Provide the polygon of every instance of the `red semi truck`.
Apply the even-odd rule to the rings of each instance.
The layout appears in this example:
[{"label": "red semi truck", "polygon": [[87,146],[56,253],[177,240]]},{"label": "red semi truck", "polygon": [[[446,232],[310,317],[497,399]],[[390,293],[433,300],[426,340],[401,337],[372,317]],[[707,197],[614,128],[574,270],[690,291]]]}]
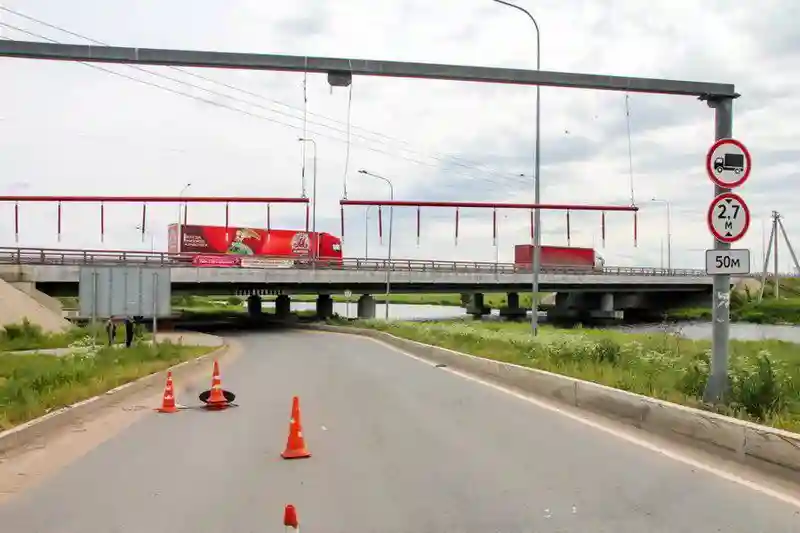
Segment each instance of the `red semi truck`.
[{"label": "red semi truck", "polygon": [[[231,227],[203,225],[180,225],[180,240],[178,224],[173,223],[168,226],[168,249],[170,253],[183,253],[209,256],[207,262],[200,261],[203,265],[214,266],[240,266],[249,258],[266,257],[288,261],[294,264],[307,263],[312,259],[319,243],[319,260],[341,263],[342,257],[342,240],[333,235],[322,232],[314,233],[296,230]],[[224,258],[211,258],[212,254],[227,254],[232,256],[229,261]]]},{"label": "red semi truck", "polygon": [[[604,259],[591,248],[548,246],[541,246],[540,256],[542,269],[555,268],[602,270],[604,266]],[[515,245],[515,265],[519,268],[532,269],[532,259],[533,245]]]}]

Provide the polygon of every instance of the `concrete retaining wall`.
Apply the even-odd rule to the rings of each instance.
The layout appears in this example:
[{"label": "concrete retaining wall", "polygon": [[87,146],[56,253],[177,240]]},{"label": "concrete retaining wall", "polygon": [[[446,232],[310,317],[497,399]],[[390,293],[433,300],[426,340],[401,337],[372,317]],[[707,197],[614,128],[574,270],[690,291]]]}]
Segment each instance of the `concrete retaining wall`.
[{"label": "concrete retaining wall", "polygon": [[[21,324],[25,318],[32,324],[39,326],[46,333],[63,332],[71,327],[70,322],[63,318],[61,311],[57,312],[47,307],[38,301],[28,293],[24,292],[14,286],[15,282],[10,283],[0,279],[0,330],[6,324]],[[23,282],[22,288],[27,287]]]},{"label": "concrete retaining wall", "polygon": [[740,461],[753,463],[749,459],[765,462],[773,467],[777,466],[785,473],[790,470],[794,479],[800,472],[800,435],[736,419],[647,397],[594,383],[530,368],[486,359],[397,337],[380,331],[348,327],[320,325],[300,326],[308,329],[353,334],[378,339],[412,354],[482,378],[618,420],[644,430],[670,438],[680,438],[681,442],[692,442],[707,449],[711,446],[731,453]]},{"label": "concrete retaining wall", "polygon": [[11,282],[10,285],[20,291],[32,298],[44,307],[58,314],[63,316],[63,305],[59,300],[38,290],[33,282]]}]

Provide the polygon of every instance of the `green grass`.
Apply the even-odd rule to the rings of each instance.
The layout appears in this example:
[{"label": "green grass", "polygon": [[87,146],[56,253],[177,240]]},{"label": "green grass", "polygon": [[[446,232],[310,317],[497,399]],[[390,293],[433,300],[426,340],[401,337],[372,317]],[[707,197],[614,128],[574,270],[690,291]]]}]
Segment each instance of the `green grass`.
[{"label": "green grass", "polygon": [[[591,381],[640,394],[690,406],[713,409],[702,404],[702,394],[708,377],[710,344],[706,341],[693,341],[665,333],[653,334],[630,334],[621,332],[585,329],[565,330],[543,327],[539,336],[533,339],[526,324],[461,322],[431,323],[356,321],[355,326],[386,331],[398,336],[487,358],[531,367]],[[779,341],[732,341],[731,346],[731,387],[728,406],[712,408],[717,412],[793,431],[800,431],[800,345]]]},{"label": "green grass", "polygon": [[754,301],[747,302],[735,309],[732,308],[732,315],[734,319],[747,322],[763,324],[800,324],[800,297],[791,297],[783,299],[765,298],[760,302]]},{"label": "green grass", "polygon": [[[781,296],[778,300],[773,297],[774,283],[769,280],[765,286],[764,298],[759,302],[757,293],[751,293],[739,291],[731,293],[731,317],[732,321],[762,324],[800,324],[800,280],[786,280],[781,282]],[[711,320],[712,316],[710,307],[694,307],[667,311],[668,318],[675,320]]]},{"label": "green grass", "polygon": [[70,296],[68,297],[56,297],[56,299],[60,301],[64,309],[79,309],[79,298]]},{"label": "green grass", "polygon": [[[43,333],[41,328],[25,320],[20,324],[6,324],[0,332],[0,352],[18,351],[57,348],[65,348],[74,342],[87,336],[96,337],[102,342],[107,342],[107,335],[104,324],[99,323],[84,327],[74,327],[62,333]],[[120,342],[124,341],[124,327],[117,327],[116,340]],[[149,333],[143,333],[139,327],[135,338],[142,339],[148,339],[152,337]]]},{"label": "green grass", "polygon": [[210,347],[182,346],[164,342],[157,345],[140,344],[127,348],[96,347],[78,355],[61,357],[38,355],[0,354],[0,430],[7,429],[56,409],[99,394],[139,378],[162,370],[180,362],[198,357],[215,349]]}]

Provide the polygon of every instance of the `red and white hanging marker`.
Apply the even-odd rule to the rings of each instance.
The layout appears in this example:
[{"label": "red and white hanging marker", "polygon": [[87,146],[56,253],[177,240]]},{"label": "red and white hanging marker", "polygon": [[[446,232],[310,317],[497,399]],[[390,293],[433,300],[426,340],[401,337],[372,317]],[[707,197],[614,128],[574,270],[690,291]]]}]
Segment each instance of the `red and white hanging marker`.
[{"label": "red and white hanging marker", "polygon": [[734,139],[720,139],[713,144],[707,153],[706,162],[706,168],[709,178],[717,185],[722,188],[731,189],[743,185],[749,177],[751,169],[751,155],[743,143]]},{"label": "red and white hanging marker", "polygon": [[719,241],[725,243],[733,243],[744,237],[749,227],[751,219],[749,209],[744,201],[739,195],[732,193],[723,193],[712,200],[707,213],[707,221],[709,229],[714,237]]}]

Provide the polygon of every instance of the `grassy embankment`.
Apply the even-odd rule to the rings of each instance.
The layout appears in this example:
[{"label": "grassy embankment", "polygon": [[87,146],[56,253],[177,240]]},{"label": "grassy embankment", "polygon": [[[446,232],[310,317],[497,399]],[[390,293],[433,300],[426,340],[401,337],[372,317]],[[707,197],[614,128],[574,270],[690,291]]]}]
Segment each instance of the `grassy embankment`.
[{"label": "grassy embankment", "polygon": [[[709,372],[708,354],[710,349],[710,342],[686,340],[671,334],[631,334],[612,331],[584,329],[565,330],[543,327],[540,336],[533,339],[526,324],[465,322],[429,323],[358,321],[354,325],[386,331],[398,336],[487,358],[531,367],[599,383],[621,389],[694,407],[711,408],[702,404],[702,396]],[[733,416],[793,431],[800,431],[800,345],[781,341],[731,341],[731,388],[728,406],[716,411]]]},{"label": "grassy embankment", "polygon": [[[21,325],[5,325],[5,331],[0,332],[0,430],[4,430],[62,407],[102,393],[123,384],[209,352],[214,348],[177,345],[165,342],[156,345],[137,343],[129,349],[118,347],[93,346],[92,336],[95,332],[88,328],[75,328],[63,334],[45,334],[38,328],[26,323]],[[15,354],[7,352],[16,351],[66,347],[76,347],[74,355],[58,356],[40,354]],[[106,337],[98,334],[98,341],[102,343]],[[119,341],[123,334],[118,330]]]},{"label": "grassy embankment", "polygon": [[[738,322],[744,322],[760,324],[800,324],[800,279],[786,279],[781,281],[779,288],[780,299],[774,299],[774,281],[768,280],[765,285],[764,296],[761,302],[758,302],[758,290],[734,291],[731,296],[731,320]],[[672,310],[667,313],[668,318],[675,320],[711,320],[711,308],[689,308]]]}]

